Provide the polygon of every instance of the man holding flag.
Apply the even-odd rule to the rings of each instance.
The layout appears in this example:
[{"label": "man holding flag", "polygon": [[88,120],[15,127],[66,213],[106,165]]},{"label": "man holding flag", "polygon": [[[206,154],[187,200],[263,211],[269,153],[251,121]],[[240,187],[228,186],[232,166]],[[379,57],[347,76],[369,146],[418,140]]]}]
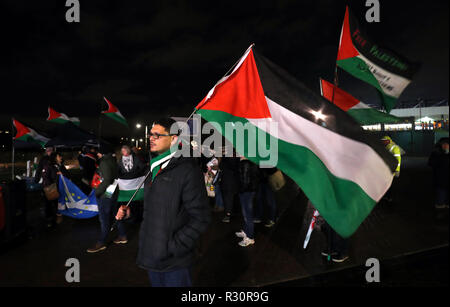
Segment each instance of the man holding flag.
[{"label": "man holding flag", "polygon": [[[144,207],[143,220],[140,230],[137,262],[138,266],[148,271],[149,278],[153,287],[182,287],[191,286],[190,267],[193,263],[195,246],[202,232],[206,230],[210,220],[210,211],[202,173],[194,159],[176,156],[179,144],[179,137],[180,131],[175,121],[169,118],[154,122],[150,132],[150,148],[152,153],[157,155],[151,162],[151,177],[146,181],[144,191]],[[118,211],[117,219],[122,219],[124,215],[123,209]]]}]

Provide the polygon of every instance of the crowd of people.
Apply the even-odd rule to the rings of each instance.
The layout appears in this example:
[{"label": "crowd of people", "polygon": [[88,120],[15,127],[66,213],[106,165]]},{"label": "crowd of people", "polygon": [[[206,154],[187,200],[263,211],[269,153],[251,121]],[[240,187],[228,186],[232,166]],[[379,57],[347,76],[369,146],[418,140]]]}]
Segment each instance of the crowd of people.
[{"label": "crowd of people", "polygon": [[[94,188],[99,212],[100,234],[93,246],[87,249],[87,253],[96,253],[107,248],[108,244],[107,239],[113,225],[117,226],[118,235],[112,243],[125,245],[128,241],[124,220],[131,218],[140,223],[139,242],[137,257],[138,266],[148,271],[149,278],[153,286],[191,286],[190,268],[193,263],[195,247],[200,236],[207,228],[211,218],[211,212],[223,213],[222,222],[227,223],[239,216],[237,210],[241,210],[242,220],[242,228],[234,234],[242,240],[238,243],[242,248],[255,244],[255,223],[263,223],[268,229],[277,223],[277,209],[274,180],[282,173],[275,168],[262,168],[244,157],[222,155],[218,156],[194,158],[174,156],[173,149],[181,146],[179,135],[170,133],[172,125],[177,124],[168,117],[154,122],[149,135],[151,159],[142,154],[135,148],[125,145],[121,147],[120,154],[116,155],[110,146],[84,147],[78,157],[81,173],[82,190],[87,194]],[[448,138],[441,141],[429,160],[429,165],[433,168],[436,194],[436,207],[448,206]],[[36,182],[41,181],[45,189],[55,185],[59,174],[71,178],[62,160],[62,155],[47,147],[45,156],[40,160],[35,178]],[[118,189],[114,185],[115,179],[129,179],[138,178],[146,175],[144,186],[144,201],[135,201],[131,207],[117,201]],[[322,255],[332,258],[334,262],[341,262],[348,259],[348,240],[340,237],[326,222],[322,228],[325,232],[328,244]],[[49,228],[62,222],[62,217],[57,211],[57,200],[49,200],[45,197],[46,203],[46,216]],[[390,138],[383,138],[387,147],[399,161],[395,176],[400,174],[400,150]]]}]

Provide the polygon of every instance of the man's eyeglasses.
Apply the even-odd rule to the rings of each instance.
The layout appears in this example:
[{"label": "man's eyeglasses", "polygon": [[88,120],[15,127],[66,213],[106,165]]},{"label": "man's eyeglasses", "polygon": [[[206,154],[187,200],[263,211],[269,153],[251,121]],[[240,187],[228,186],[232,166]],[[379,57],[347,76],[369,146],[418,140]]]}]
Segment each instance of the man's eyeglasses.
[{"label": "man's eyeglasses", "polygon": [[154,139],[158,139],[162,136],[170,136],[174,134],[166,134],[152,133],[154,134],[150,134],[149,137]]}]

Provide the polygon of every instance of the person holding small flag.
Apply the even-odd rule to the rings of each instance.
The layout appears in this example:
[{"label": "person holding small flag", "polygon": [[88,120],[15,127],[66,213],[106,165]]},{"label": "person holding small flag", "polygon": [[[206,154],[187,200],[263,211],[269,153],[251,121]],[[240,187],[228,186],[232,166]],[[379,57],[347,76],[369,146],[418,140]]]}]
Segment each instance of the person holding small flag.
[{"label": "person holding small flag", "polygon": [[[174,120],[168,118],[159,120],[153,123],[150,133],[150,151],[157,156],[151,160],[151,175],[145,183],[144,192],[144,209],[143,220],[140,230],[137,262],[138,266],[146,270],[153,287],[187,287],[192,285],[190,268],[194,261],[195,249],[201,234],[206,230],[210,220],[210,212],[208,199],[204,183],[204,177],[195,159],[176,155],[179,144],[180,129]],[[124,213],[121,209],[115,219],[120,219],[124,218]]]},{"label": "person holding small flag", "polygon": [[[100,146],[97,154],[99,166],[96,174],[93,179],[100,178],[93,187],[95,190],[95,195],[97,199],[101,232],[100,238],[98,240],[95,245],[87,250],[88,253],[95,253],[107,248],[106,244],[106,240],[111,228],[111,216],[116,214],[118,208],[117,205],[118,189],[115,180],[118,176],[118,168],[116,159],[112,155],[112,150],[107,146],[104,145]],[[116,244],[124,244],[128,242],[123,221],[117,221],[117,227],[119,234],[118,238],[113,242]]]}]

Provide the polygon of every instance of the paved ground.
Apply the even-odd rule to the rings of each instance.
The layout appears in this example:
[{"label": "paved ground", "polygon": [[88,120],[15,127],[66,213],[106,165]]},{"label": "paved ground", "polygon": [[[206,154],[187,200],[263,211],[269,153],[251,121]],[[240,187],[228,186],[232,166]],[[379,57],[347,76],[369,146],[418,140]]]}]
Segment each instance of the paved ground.
[{"label": "paved ground", "polygon": [[[390,205],[380,202],[351,239],[350,260],[341,264],[329,264],[319,254],[325,244],[324,235],[320,231],[313,232],[307,251],[301,249],[306,231],[306,225],[311,218],[306,208],[307,200],[294,184],[290,183],[277,193],[279,220],[273,228],[267,230],[262,224],[256,225],[256,244],[248,248],[239,247],[234,232],[240,229],[242,221],[240,215],[236,215],[230,224],[221,223],[222,214],[213,213],[213,221],[199,244],[197,261],[193,268],[193,280],[195,286],[312,286],[335,285],[366,286],[365,273],[367,269],[364,264],[368,258],[378,258],[381,264],[381,285],[391,286],[406,285],[448,285],[448,244],[449,228],[448,209],[438,210],[433,209],[430,171],[426,166],[426,158],[405,158],[401,176],[394,184],[394,204]],[[85,254],[85,249],[95,242],[99,227],[97,219],[83,220],[66,219],[57,229],[45,230],[42,224],[40,205],[37,195],[30,193],[27,197],[31,207],[29,220],[30,228],[26,240],[11,246],[0,253],[0,286],[67,286],[65,279],[65,261],[69,258],[78,258],[81,265],[81,281],[77,286],[149,286],[146,273],[135,265],[139,224],[129,224],[129,244],[118,246],[111,244],[106,250],[96,254]]]}]

